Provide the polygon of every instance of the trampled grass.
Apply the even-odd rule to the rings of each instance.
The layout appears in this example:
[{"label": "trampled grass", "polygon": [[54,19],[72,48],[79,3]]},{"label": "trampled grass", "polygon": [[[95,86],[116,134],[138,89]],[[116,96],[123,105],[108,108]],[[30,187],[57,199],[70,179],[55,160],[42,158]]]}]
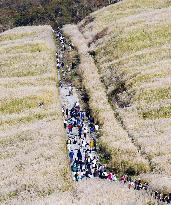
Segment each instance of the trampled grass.
[{"label": "trampled grass", "polygon": [[[65,131],[63,127],[63,122],[61,112],[60,98],[56,84],[57,81],[55,55],[56,49],[51,26],[34,26],[32,27],[25,27],[17,28],[7,31],[0,35],[1,54],[0,61],[0,93],[1,91],[0,108],[1,117],[0,124],[0,179],[1,183],[0,196],[0,203],[5,204],[22,204],[27,201],[31,202],[50,195],[53,193],[62,193],[68,191],[72,186],[70,177],[65,145]],[[40,102],[44,105],[39,106]]]},{"label": "trampled grass", "polygon": [[[127,0],[102,9],[91,14],[92,21],[86,24],[83,21],[78,25],[87,42],[92,42],[92,39],[105,28],[107,28],[107,33],[99,39],[90,44],[90,50],[95,50],[95,61],[102,79],[110,96],[109,97],[113,100],[114,108],[128,132],[132,135],[134,142],[140,149],[144,156],[148,158],[153,171],[162,174],[170,181],[171,171],[171,165],[169,162],[171,158],[171,153],[168,147],[171,146],[171,141],[169,137],[171,132],[170,123],[171,116],[170,107],[170,101],[171,97],[170,92],[170,78],[171,74],[170,69],[171,61],[170,63],[171,53],[170,45],[171,31],[171,2],[166,0],[162,1],[144,0]],[[168,187],[167,182],[165,187]]]}]

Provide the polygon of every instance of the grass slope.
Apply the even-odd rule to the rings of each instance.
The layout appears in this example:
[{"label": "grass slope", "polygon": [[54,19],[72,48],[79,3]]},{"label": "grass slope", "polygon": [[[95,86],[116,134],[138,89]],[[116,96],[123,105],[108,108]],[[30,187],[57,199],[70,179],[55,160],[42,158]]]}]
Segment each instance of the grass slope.
[{"label": "grass slope", "polygon": [[89,205],[93,204],[97,205],[102,204],[114,205],[112,204],[119,205],[151,205],[156,205],[157,203],[150,197],[145,194],[145,192],[142,193],[138,192],[133,191],[135,190],[130,190],[125,186],[120,186],[119,184],[115,183],[111,183],[105,180],[95,179],[88,179],[81,182],[82,183],[77,183],[76,188],[77,186],[77,191],[73,193],[73,195],[69,194],[66,198],[66,195],[61,195],[58,199],[55,195],[51,195],[51,196],[41,200],[37,201],[37,204],[57,205],[60,204],[64,205],[68,205],[68,201],[69,201],[71,205]]},{"label": "grass slope", "polygon": [[105,89],[99,78],[98,71],[93,61],[93,60],[87,52],[88,50],[85,40],[83,36],[79,31],[77,26],[71,25],[64,25],[64,32],[69,35],[72,41],[77,48],[80,55],[80,60],[81,62],[79,67],[81,75],[83,79],[83,83],[90,97],[90,101],[89,104],[91,108],[96,119],[98,120],[102,127],[102,135],[100,138],[99,145],[100,149],[109,154],[111,158],[108,163],[109,167],[120,173],[126,173],[133,172],[137,174],[149,171],[149,166],[146,160],[142,158],[138,152],[138,150],[133,144],[125,131],[118,122],[115,117],[111,107],[106,96]]},{"label": "grass slope", "polygon": [[[71,185],[68,162],[66,157],[65,142],[65,133],[62,120],[60,100],[58,90],[56,86],[56,66],[55,57],[56,47],[53,38],[52,28],[49,26],[19,27],[0,34],[0,91],[1,95],[0,100],[0,112],[1,116],[0,125],[0,179],[1,183],[0,196],[0,204],[21,204],[47,196],[53,193],[62,193],[71,189]],[[45,103],[41,108],[39,103]]]},{"label": "grass slope", "polygon": [[[154,172],[158,174],[162,174],[170,180],[171,172],[171,140],[170,135],[171,131],[170,86],[170,80],[171,68],[170,63],[171,51],[170,47],[171,33],[171,2],[167,0],[160,1],[148,0],[126,0],[117,4],[109,6],[93,13],[79,24],[80,30],[86,39],[87,42],[90,46],[90,50],[95,50],[95,61],[109,96],[113,101],[114,110],[123,122],[124,125],[134,140],[134,142],[140,149],[144,156],[148,158]],[[165,185],[169,187],[170,183]]]}]

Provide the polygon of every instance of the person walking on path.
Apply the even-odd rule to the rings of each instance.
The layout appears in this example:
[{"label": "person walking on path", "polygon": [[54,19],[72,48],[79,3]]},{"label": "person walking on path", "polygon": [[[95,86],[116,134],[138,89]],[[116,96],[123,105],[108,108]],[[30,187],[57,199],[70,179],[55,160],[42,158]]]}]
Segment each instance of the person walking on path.
[{"label": "person walking on path", "polygon": [[78,160],[82,160],[82,155],[80,149],[79,149],[77,153]]},{"label": "person walking on path", "polygon": [[65,112],[66,114],[66,116],[68,119],[68,115],[69,111],[67,107]]},{"label": "person walking on path", "polygon": [[81,139],[82,133],[82,127],[80,126],[78,130],[78,134],[80,139]]},{"label": "person walking on path", "polygon": [[94,140],[92,138],[90,141],[90,150],[92,151],[94,147]]},{"label": "person walking on path", "polygon": [[79,179],[79,175],[77,171],[75,174],[75,179],[78,183]]},{"label": "person walking on path", "polygon": [[94,145],[94,151],[96,151],[96,141],[93,137]]},{"label": "person walking on path", "polygon": [[90,124],[90,134],[92,134],[95,130],[94,124]]},{"label": "person walking on path", "polygon": [[62,107],[62,113],[64,117],[65,110],[63,105]]},{"label": "person walking on path", "polygon": [[73,95],[72,94],[72,85],[69,85],[69,96]]},{"label": "person walking on path", "polygon": [[73,126],[72,124],[69,124],[68,127],[69,134],[72,134],[72,130]]},{"label": "person walking on path", "polygon": [[69,153],[70,163],[72,163],[73,162],[74,154],[73,150],[72,149]]},{"label": "person walking on path", "polygon": [[108,175],[107,180],[112,181],[113,179],[113,175],[111,171]]},{"label": "person walking on path", "polygon": [[65,130],[67,126],[67,121],[68,120],[64,119],[64,126]]},{"label": "person walking on path", "polygon": [[84,138],[86,139],[86,138],[88,131],[87,127],[85,126],[83,129]]},{"label": "person walking on path", "polygon": [[99,125],[97,124],[95,124],[95,129],[98,133],[99,127]]}]

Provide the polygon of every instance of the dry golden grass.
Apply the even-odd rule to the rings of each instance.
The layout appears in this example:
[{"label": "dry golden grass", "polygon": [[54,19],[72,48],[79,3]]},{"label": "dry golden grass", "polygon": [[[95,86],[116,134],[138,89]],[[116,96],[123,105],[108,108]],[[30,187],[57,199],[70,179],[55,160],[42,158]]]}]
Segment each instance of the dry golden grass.
[{"label": "dry golden grass", "polygon": [[[27,201],[31,202],[55,193],[63,193],[70,190],[72,186],[65,145],[65,131],[63,127],[63,121],[61,113],[61,109],[59,93],[57,87],[55,54],[56,49],[51,26],[41,26],[37,27],[23,27],[10,30],[0,34],[0,51],[1,55],[0,60],[0,111],[1,115],[0,126],[0,180],[1,184],[0,195],[0,204],[23,204]],[[38,107],[41,102],[45,103],[42,107]]]},{"label": "dry golden grass", "polygon": [[[166,0],[162,1],[146,0],[126,0],[119,3],[102,9],[91,14],[90,18],[94,20],[89,23],[85,24],[84,20],[78,25],[87,42],[92,42],[92,39],[106,27],[108,33],[90,45],[90,49],[94,50],[96,54],[95,58],[99,72],[105,84],[108,93],[119,102],[114,106],[116,111],[119,115],[128,131],[134,139],[134,143],[139,147],[141,151],[149,160],[154,172],[158,174],[162,174],[170,180],[171,172],[171,140],[170,136],[171,132],[170,122],[171,120],[170,91],[171,85],[170,77],[171,73],[170,66],[171,51],[170,47],[171,33],[171,2]],[[124,85],[124,90],[119,88]],[[170,186],[166,182],[166,187]],[[160,181],[158,181],[158,186],[160,185]],[[151,174],[152,181],[154,178]]]},{"label": "dry golden grass", "polygon": [[151,187],[154,189],[156,189],[162,192],[167,194],[171,192],[171,178],[167,178],[169,177],[167,175],[153,174],[154,175],[150,174],[144,174],[140,176],[142,177],[141,178],[145,181],[151,182],[150,183]]},{"label": "dry golden grass", "polygon": [[138,152],[137,148],[132,144],[131,140],[128,135],[117,121],[114,116],[113,111],[109,103],[105,92],[105,88],[102,84],[99,77],[97,69],[92,59],[87,52],[88,48],[85,41],[83,37],[76,26],[72,25],[65,25],[64,28],[64,32],[69,35],[72,41],[77,48],[80,55],[81,64],[80,67],[80,71],[83,78],[83,83],[90,97],[90,106],[94,113],[95,118],[99,120],[100,124],[102,124],[102,135],[100,138],[100,145],[106,150],[111,153],[112,159],[109,166],[116,168],[118,171],[123,172],[127,171],[129,169],[133,169],[137,173],[144,172],[148,172],[149,168],[148,164],[145,159],[142,158]]},{"label": "dry golden grass", "polygon": [[[68,201],[70,205],[93,205],[91,204],[97,205],[101,204],[114,205],[112,204],[119,205],[149,205],[151,204],[156,205],[157,203],[155,200],[148,196],[143,192],[139,192],[132,190],[134,189],[130,190],[125,186],[121,186],[117,183],[111,183],[105,180],[95,179],[88,179],[76,184],[76,190],[73,190],[73,192],[67,195],[65,194],[61,194],[60,196],[52,195],[51,196],[41,200],[37,201],[37,204],[58,205],[68,205]],[[28,205],[34,205],[29,203],[28,203]]]}]

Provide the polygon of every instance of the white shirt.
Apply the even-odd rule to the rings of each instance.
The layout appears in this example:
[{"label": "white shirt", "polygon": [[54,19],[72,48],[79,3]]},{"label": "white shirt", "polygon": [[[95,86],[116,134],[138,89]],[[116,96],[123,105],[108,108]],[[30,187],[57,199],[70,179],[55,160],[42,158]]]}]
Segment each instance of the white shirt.
[{"label": "white shirt", "polygon": [[99,125],[95,125],[95,130],[99,131],[97,130],[99,130]]},{"label": "white shirt", "polygon": [[72,87],[70,85],[69,87],[69,91],[72,91]]},{"label": "white shirt", "polygon": [[85,135],[88,131],[86,127],[85,127],[83,131],[84,134],[85,132]]}]

